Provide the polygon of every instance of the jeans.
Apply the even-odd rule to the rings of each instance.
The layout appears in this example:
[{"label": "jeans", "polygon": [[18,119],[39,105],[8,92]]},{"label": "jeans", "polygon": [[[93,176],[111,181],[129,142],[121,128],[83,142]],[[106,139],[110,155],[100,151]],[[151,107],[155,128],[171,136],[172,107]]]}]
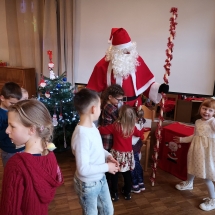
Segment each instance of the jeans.
[{"label": "jeans", "polygon": [[134,170],[131,171],[132,181],[133,186],[137,186],[139,184],[144,183],[143,180],[143,171],[142,167],[140,163],[139,157],[139,153],[134,153],[135,166]]},{"label": "jeans", "polygon": [[6,164],[11,157],[17,153],[9,153],[2,150],[1,151],[1,155],[3,166],[4,168],[6,165]]},{"label": "jeans", "polygon": [[83,182],[80,180],[75,176],[74,177],[74,184],[75,190],[79,198],[79,201],[82,207],[84,215],[98,215],[96,214],[103,215],[113,215],[114,213],[113,205],[111,199],[105,175],[104,175],[102,179],[98,181],[90,182]]}]

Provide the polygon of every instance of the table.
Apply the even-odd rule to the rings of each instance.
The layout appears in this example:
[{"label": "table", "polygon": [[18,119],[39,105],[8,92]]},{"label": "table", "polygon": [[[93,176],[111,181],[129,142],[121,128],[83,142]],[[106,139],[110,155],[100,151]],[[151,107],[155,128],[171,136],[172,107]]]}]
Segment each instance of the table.
[{"label": "table", "polygon": [[187,154],[190,144],[191,143],[183,143],[177,144],[173,142],[173,138],[174,136],[178,136],[183,137],[192,135],[194,131],[194,127],[189,125],[190,126],[180,123],[177,122],[163,127],[162,134],[162,140],[160,146],[158,167],[167,172],[168,172],[182,180],[186,180],[187,178]]}]

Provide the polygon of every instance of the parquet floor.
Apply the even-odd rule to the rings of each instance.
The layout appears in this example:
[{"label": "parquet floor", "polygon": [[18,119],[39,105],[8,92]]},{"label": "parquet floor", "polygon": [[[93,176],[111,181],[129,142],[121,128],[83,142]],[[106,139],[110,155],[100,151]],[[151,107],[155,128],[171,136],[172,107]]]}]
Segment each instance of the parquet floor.
[{"label": "parquet floor", "polygon": [[[159,214],[166,215],[200,215],[205,214],[210,215],[215,214],[215,211],[205,212],[199,209],[198,206],[202,201],[203,198],[207,197],[207,192],[204,184],[201,179],[195,179],[194,189],[191,191],[177,191],[174,187],[176,183],[180,181],[180,180],[169,174],[158,169],[157,174],[157,178],[155,186],[152,188],[149,178],[151,171],[149,168],[148,172],[145,172],[145,180],[146,190],[138,194],[132,194],[132,199],[129,201],[124,200],[120,194],[120,198],[118,202],[114,203],[115,214],[118,215],[161,215]],[[58,161],[63,173],[65,182],[64,185],[57,189],[56,193],[55,198],[50,205],[49,210],[49,215],[80,215],[82,214],[78,199],[74,191],[73,186],[73,178],[75,170],[75,160],[70,151],[56,154]],[[2,165],[0,162],[0,184],[2,180],[3,170]]]}]

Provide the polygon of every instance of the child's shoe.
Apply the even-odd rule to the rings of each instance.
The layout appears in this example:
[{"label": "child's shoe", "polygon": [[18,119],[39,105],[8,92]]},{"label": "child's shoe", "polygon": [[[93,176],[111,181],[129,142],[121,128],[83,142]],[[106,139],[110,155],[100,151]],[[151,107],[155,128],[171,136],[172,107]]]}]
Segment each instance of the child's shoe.
[{"label": "child's shoe", "polygon": [[125,200],[130,200],[131,198],[131,196],[129,192],[128,194],[124,195]]},{"label": "child's shoe", "polygon": [[215,199],[206,198],[202,200],[205,200],[205,202],[200,204],[199,206],[202,210],[207,211],[209,211],[215,209]]},{"label": "child's shoe", "polygon": [[121,191],[124,196],[125,201],[126,200],[130,200],[131,198],[131,197],[130,193],[126,194],[125,193],[123,187]]},{"label": "child's shoe", "polygon": [[144,183],[140,183],[142,184],[139,184],[139,187],[140,191],[144,191],[145,189]]},{"label": "child's shoe", "polygon": [[136,193],[140,193],[141,191],[138,185],[137,186],[133,186],[131,189],[131,192]]},{"label": "child's shoe", "polygon": [[183,181],[181,182],[175,186],[176,189],[181,190],[192,190],[193,188],[193,183],[188,181]]},{"label": "child's shoe", "polygon": [[111,196],[112,201],[115,202],[119,200],[118,194],[116,193],[112,193]]}]

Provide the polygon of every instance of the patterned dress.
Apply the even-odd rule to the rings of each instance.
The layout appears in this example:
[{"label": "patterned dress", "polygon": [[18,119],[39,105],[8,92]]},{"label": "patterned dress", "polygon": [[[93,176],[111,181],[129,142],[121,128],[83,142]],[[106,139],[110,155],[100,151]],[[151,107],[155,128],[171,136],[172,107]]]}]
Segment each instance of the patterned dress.
[{"label": "patterned dress", "polygon": [[215,119],[213,116],[212,118],[206,121],[204,121],[200,119],[195,122],[195,128],[194,135],[187,137],[183,137],[180,142],[184,143],[188,142],[192,142],[191,143],[188,153],[188,160],[187,158],[188,166],[188,173],[200,178],[207,179],[214,181],[215,181]]}]

